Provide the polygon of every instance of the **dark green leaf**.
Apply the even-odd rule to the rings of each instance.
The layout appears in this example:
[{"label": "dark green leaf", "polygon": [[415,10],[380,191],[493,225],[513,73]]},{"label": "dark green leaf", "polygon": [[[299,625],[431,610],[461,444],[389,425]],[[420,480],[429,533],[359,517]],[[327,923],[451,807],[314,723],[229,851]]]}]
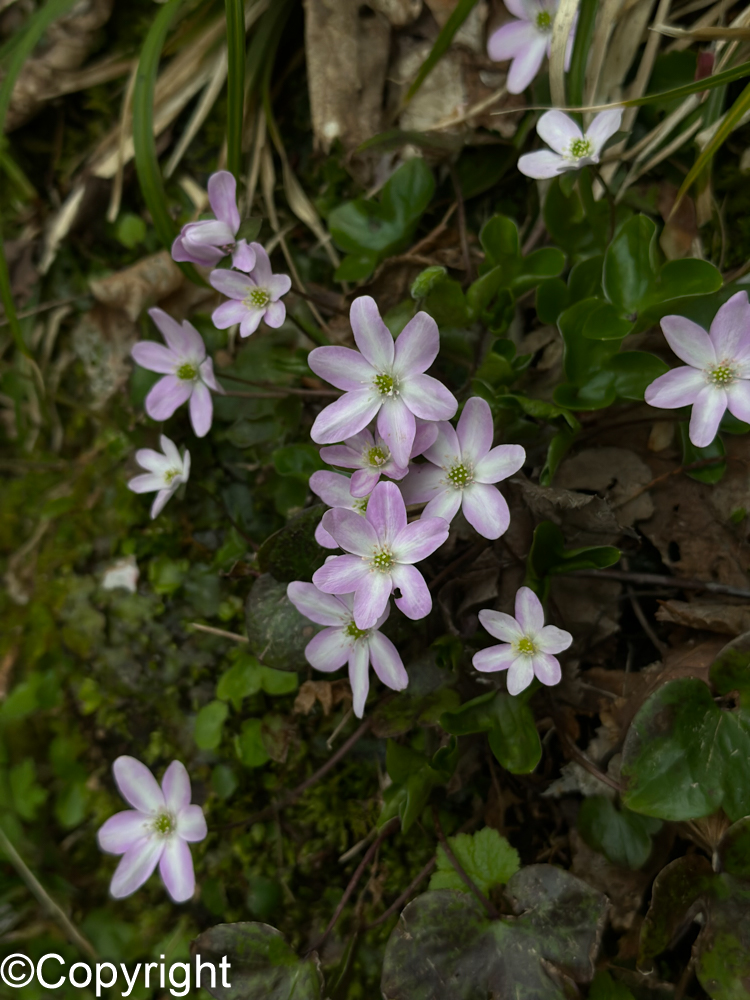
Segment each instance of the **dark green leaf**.
[{"label": "dark green leaf", "polygon": [[256,580],[248,597],[246,607],[246,620],[249,649],[264,665],[277,669],[296,671],[306,666],[304,649],[318,628],[298,612],[286,596],[287,584],[276,581],[270,574],[266,573]]},{"label": "dark green leaf", "polygon": [[447,268],[440,266],[431,266],[422,271],[414,280],[411,286],[410,293],[413,299],[417,300],[425,297],[444,280],[447,275]]},{"label": "dark green leaf", "polygon": [[[712,443],[702,448],[695,446],[691,441],[689,435],[689,424],[681,421],[678,425],[678,432],[682,448],[682,466],[695,464],[699,466],[689,470],[685,473],[691,478],[697,481],[710,484],[718,483],[726,473],[727,465],[725,458],[726,452],[721,438],[717,435]],[[701,462],[706,464],[701,468]]]},{"label": "dark green leaf", "polygon": [[604,258],[603,281],[604,292],[611,303],[625,314],[635,314],[651,291],[657,269],[655,234],[655,223],[645,215],[639,215],[630,219],[622,228],[608,248]]},{"label": "dark green leaf", "polygon": [[402,735],[418,725],[434,725],[443,713],[456,707],[460,698],[453,688],[455,677],[451,671],[437,666],[433,655],[429,654],[408,666],[409,686],[405,691],[396,694],[378,706],[373,714],[373,733],[380,738]]},{"label": "dark green leaf", "polygon": [[590,847],[603,854],[613,864],[634,869],[640,868],[649,858],[652,848],[651,836],[661,827],[661,823],[649,817],[638,815],[625,808],[619,811],[610,800],[603,796],[592,796],[586,798],[582,804],[578,818],[578,827],[582,837]]},{"label": "dark green leaf", "polygon": [[602,569],[615,564],[621,557],[620,549],[610,546],[598,546],[569,549],[564,548],[564,537],[560,528],[551,521],[544,521],[539,524],[535,530],[531,548],[527,563],[527,584],[543,597],[546,593],[551,575],[568,573],[581,569]]},{"label": "dark green leaf", "polygon": [[[520,868],[520,859],[517,851],[494,828],[486,827],[472,835],[461,833],[447,840],[452,852],[464,871],[483,894],[487,894],[493,887],[506,884]],[[437,866],[429,884],[429,890],[452,889],[465,892],[469,890],[440,845],[437,854]]]},{"label": "dark green leaf", "polygon": [[262,572],[270,572],[277,581],[284,582],[300,581],[309,582],[313,574],[325,562],[326,552],[315,540],[315,530],[326,509],[324,505],[319,504],[305,509],[278,531],[268,537],[261,546],[257,554],[258,562]]},{"label": "dark green leaf", "polygon": [[227,71],[227,168],[239,182],[242,165],[242,140],[244,113],[245,69],[245,17],[243,0],[225,0],[227,51],[228,66]]},{"label": "dark green leaf", "polygon": [[222,701],[212,701],[203,707],[199,712],[196,718],[194,737],[197,746],[204,750],[214,750],[221,742],[224,723],[228,715],[228,706]]},{"label": "dark green leaf", "polygon": [[664,374],[668,369],[666,363],[654,355],[639,351],[628,351],[616,355],[607,362],[603,370],[613,375],[612,385],[618,397],[622,399],[637,400],[643,400],[646,388],[657,378]]}]

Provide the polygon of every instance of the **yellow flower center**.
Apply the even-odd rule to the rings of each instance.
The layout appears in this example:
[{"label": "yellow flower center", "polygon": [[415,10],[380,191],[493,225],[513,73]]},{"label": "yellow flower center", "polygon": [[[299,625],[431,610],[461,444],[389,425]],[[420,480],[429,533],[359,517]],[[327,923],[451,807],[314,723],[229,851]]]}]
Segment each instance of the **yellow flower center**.
[{"label": "yellow flower center", "polygon": [[593,153],[594,149],[592,141],[586,138],[580,138],[572,141],[569,150],[569,155],[574,159],[578,160],[589,156]]},{"label": "yellow flower center", "polygon": [[353,505],[353,509],[358,513],[364,515],[367,509],[369,498],[370,496],[354,501]]},{"label": "yellow flower center", "polygon": [[473,482],[473,474],[472,469],[462,464],[455,464],[449,471],[447,475],[448,482],[456,489],[462,490],[468,485]]},{"label": "yellow flower center", "polygon": [[735,373],[732,366],[725,362],[710,371],[709,375],[709,379],[715,386],[723,387],[733,382],[735,378]]},{"label": "yellow flower center", "polygon": [[517,649],[520,654],[532,655],[536,652],[536,648],[533,642],[530,638],[523,636],[517,643]]},{"label": "yellow flower center", "polygon": [[173,818],[167,813],[163,813],[153,822],[152,829],[160,836],[165,837],[173,833],[175,826]]},{"label": "yellow flower center", "polygon": [[394,560],[392,555],[387,549],[382,549],[374,554],[371,560],[371,567],[379,571],[384,572],[390,571],[394,564]]},{"label": "yellow flower center", "polygon": [[389,455],[384,448],[377,446],[365,450],[365,459],[368,464],[376,468],[380,468],[388,461]]},{"label": "yellow flower center", "polygon": [[265,308],[270,304],[271,300],[269,292],[265,288],[256,287],[249,292],[244,301],[245,305],[251,308],[261,309]]},{"label": "yellow flower center", "polygon": [[344,629],[346,635],[357,640],[367,637],[368,630],[363,630],[358,628],[353,620]]},{"label": "yellow flower center", "polygon": [[390,396],[394,395],[395,389],[395,382],[392,376],[381,372],[380,374],[376,375],[373,381],[375,386],[381,394]]},{"label": "yellow flower center", "polygon": [[552,28],[552,19],[550,13],[547,11],[540,11],[536,16],[536,25],[537,29],[543,32],[549,32]]},{"label": "yellow flower center", "polygon": [[177,370],[176,374],[179,379],[192,381],[197,377],[198,371],[194,365],[190,363],[183,363]]},{"label": "yellow flower center", "polygon": [[164,481],[167,486],[171,485],[173,481],[177,476],[181,475],[181,470],[176,468],[172,468],[167,470],[163,475]]}]

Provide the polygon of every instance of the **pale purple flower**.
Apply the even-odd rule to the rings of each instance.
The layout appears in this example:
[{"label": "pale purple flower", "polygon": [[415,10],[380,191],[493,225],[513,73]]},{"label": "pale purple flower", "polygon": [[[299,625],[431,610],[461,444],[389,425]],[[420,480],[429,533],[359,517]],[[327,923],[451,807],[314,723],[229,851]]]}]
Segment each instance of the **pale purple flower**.
[{"label": "pale purple flower", "polygon": [[174,443],[163,434],[160,438],[163,454],[151,449],[139,449],[136,453],[136,460],[141,467],[147,470],[146,474],[139,475],[129,481],[128,486],[135,493],[158,492],[151,509],[151,519],[155,518],[181,485],[188,481],[190,469],[190,452],[185,450],[183,458]]},{"label": "pale purple flower", "polygon": [[149,769],[141,762],[131,756],[120,756],[114,761],[113,772],[120,794],[133,809],[117,813],[105,822],[98,832],[98,843],[103,852],[123,856],[109,885],[112,896],[118,899],[129,896],[144,884],[158,865],[161,877],[174,902],[185,902],[193,896],[195,885],[193,863],[188,843],[201,841],[207,836],[207,826],[201,807],[191,804],[191,782],[184,765],[174,760],[166,770],[160,787]]},{"label": "pale purple flower", "polygon": [[291,289],[291,278],[284,274],[273,274],[268,254],[259,243],[251,243],[256,259],[255,266],[249,275],[226,269],[218,269],[211,272],[208,280],[216,290],[229,297],[230,301],[223,303],[212,313],[212,319],[217,329],[225,329],[235,324],[240,323],[240,335],[245,338],[255,332],[263,319],[269,327],[278,328],[284,323],[286,316],[286,306],[279,300]]},{"label": "pale purple flower", "polygon": [[423,576],[413,565],[429,556],[447,539],[449,526],[443,518],[426,518],[407,524],[405,504],[395,483],[381,482],[372,491],[364,518],[349,510],[331,509],[323,516],[322,525],[348,554],[332,557],[313,575],[313,583],[324,593],[340,595],[354,593],[353,616],[358,629],[372,628],[387,607],[390,594],[397,588],[401,594],[394,603],[408,617],[414,620],[425,617],[431,610],[432,600]]},{"label": "pale purple flower", "polygon": [[561,680],[561,670],[559,662],[553,654],[562,652],[571,645],[573,638],[570,633],[551,625],[545,626],[543,608],[536,594],[527,587],[521,587],[516,594],[515,605],[515,618],[507,614],[486,609],[479,612],[479,620],[488,633],[504,643],[478,651],[473,657],[473,666],[480,672],[491,672],[507,670],[507,690],[512,695],[517,695],[529,686],[535,675],[543,685],[556,685]]},{"label": "pale purple flower", "polygon": [[682,316],[666,316],[661,321],[662,330],[673,352],[687,364],[671,370],[658,378],[646,388],[645,399],[652,406],[670,409],[693,405],[688,434],[695,447],[706,447],[715,437],[721,420],[727,408],[738,419],[750,423],[750,308],[747,291],[740,291],[733,295],[717,312],[708,333],[694,322]]},{"label": "pale purple flower", "polygon": [[[517,19],[503,25],[492,34],[488,41],[488,56],[496,62],[512,60],[506,83],[507,91],[512,94],[518,94],[524,91],[536,76],[546,55],[550,53],[553,27],[560,0],[504,0],[506,9]],[[569,69],[576,27],[574,23],[569,36],[565,59],[565,71]]]},{"label": "pale purple flower", "polygon": [[[377,432],[374,437],[370,430],[366,429],[346,440],[344,444],[321,448],[320,455],[328,463],[339,467],[356,469],[350,480],[351,495],[358,498],[368,496],[383,474],[394,480],[403,479],[407,474],[409,468],[397,466],[386,443]],[[421,454],[437,439],[438,425],[434,423],[418,420],[410,458],[414,458]],[[331,504],[331,506],[344,506],[341,504]]]},{"label": "pale purple flower", "polygon": [[540,150],[521,156],[518,161],[518,169],[527,176],[537,179],[551,178],[570,170],[577,170],[589,164],[598,164],[604,144],[620,129],[623,112],[623,108],[604,110],[596,115],[585,134],[574,120],[560,110],[551,110],[542,115],[537,124],[537,133],[552,149]]},{"label": "pale purple flower", "polygon": [[484,537],[492,539],[500,537],[507,529],[510,519],[509,509],[506,501],[494,484],[516,473],[525,462],[525,450],[519,445],[502,445],[492,448],[494,429],[490,407],[483,398],[473,397],[467,401],[455,430],[448,422],[439,422],[437,441],[424,452],[429,464],[413,465],[401,488],[407,504],[427,502],[422,517],[440,516],[450,522],[461,507],[468,522]]},{"label": "pale purple flower", "polygon": [[354,338],[359,351],[337,346],[314,348],[307,361],[314,372],[344,392],[343,396],[325,408],[317,417],[311,431],[311,438],[318,444],[331,444],[354,437],[377,416],[377,431],[388,447],[394,462],[400,469],[407,466],[416,434],[416,418],[433,421],[450,419],[456,412],[457,402],[453,396],[439,381],[423,373],[432,365],[439,351],[439,334],[436,322],[426,312],[418,312],[403,329],[395,342],[380,316],[376,302],[369,296],[361,296],[352,303],[350,317]]},{"label": "pale purple flower", "polygon": [[207,267],[216,265],[222,258],[231,252],[234,266],[246,272],[252,270],[256,262],[255,250],[243,239],[236,241],[241,222],[236,200],[236,180],[229,171],[219,171],[210,176],[208,183],[208,198],[216,219],[187,223],[172,245],[172,256],[175,261],[186,261]]},{"label": "pale purple flower", "polygon": [[199,332],[186,319],[181,325],[161,309],[152,307],[148,313],[164,337],[167,347],[151,341],[142,341],[135,344],[131,352],[133,358],[142,368],[165,375],[150,390],[145,401],[146,412],[154,420],[163,421],[171,417],[177,408],[189,400],[191,423],[197,436],[203,438],[211,427],[213,412],[211,392],[224,393],[223,389],[216,381],[211,358],[206,356],[205,344]]},{"label": "pale purple flower", "polygon": [[[324,501],[329,507],[349,510],[363,516],[367,510],[368,497],[357,498],[351,495],[351,481],[347,476],[327,470],[319,470],[312,474],[309,481],[310,489]],[[339,548],[339,544],[323,526],[321,520],[316,527],[315,538],[319,545],[325,548],[332,549]]]},{"label": "pale purple flower", "polygon": [[308,661],[316,670],[328,672],[336,671],[347,662],[353,697],[353,711],[357,717],[362,718],[369,689],[369,663],[379,678],[388,688],[399,691],[408,687],[408,676],[400,656],[392,642],[378,631],[389,615],[389,605],[370,629],[359,629],[353,618],[353,598],[352,594],[341,597],[323,593],[312,584],[292,581],[287,588],[288,596],[299,612],[315,623],[328,626],[308,643],[304,653]]}]

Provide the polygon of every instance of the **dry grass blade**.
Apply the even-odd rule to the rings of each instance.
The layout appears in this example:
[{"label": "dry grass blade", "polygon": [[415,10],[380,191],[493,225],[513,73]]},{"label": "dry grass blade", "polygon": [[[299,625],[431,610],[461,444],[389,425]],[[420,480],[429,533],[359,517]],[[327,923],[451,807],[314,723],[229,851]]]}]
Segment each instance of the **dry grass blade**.
[{"label": "dry grass blade", "polygon": [[670,37],[692,41],[714,41],[718,40],[739,41],[750,39],[750,28],[737,28],[727,27],[692,29],[683,29],[668,25],[658,24],[652,26],[650,30]]},{"label": "dry grass blade", "polygon": [[611,37],[615,29],[618,16],[623,0],[603,0],[598,12],[585,77],[583,103],[589,105],[596,101],[599,91],[600,80]]},{"label": "dry grass blade", "polygon": [[549,76],[552,105],[560,108],[566,106],[565,85],[565,57],[569,38],[580,4],[580,0],[561,0],[554,21],[549,62]]},{"label": "dry grass blade", "polygon": [[[728,10],[734,5],[735,0],[720,0],[715,4],[691,26],[690,31],[697,31],[715,24],[724,14]],[[680,51],[688,48],[691,43],[691,38],[679,38],[667,48],[666,52],[675,51]]]},{"label": "dry grass blade", "polygon": [[120,129],[120,141],[118,149],[118,161],[110,198],[110,202],[107,214],[107,219],[110,223],[114,223],[118,215],[122,196],[124,173],[124,151],[128,138],[129,124],[132,117],[132,105],[138,66],[138,62],[134,61],[123,100]]},{"label": "dry grass blade", "polygon": [[702,118],[694,122],[671,142],[664,147],[650,159],[645,162],[637,162],[626,177],[617,193],[615,201],[620,202],[628,188],[642,176],[674,153],[689,141],[695,134],[702,124]]},{"label": "dry grass blade", "polygon": [[164,169],[164,178],[169,178],[174,172],[195,136],[205,121],[214,105],[226,81],[228,65],[227,45],[223,45],[215,57],[211,76],[194,110],[190,120],[171,155]]}]

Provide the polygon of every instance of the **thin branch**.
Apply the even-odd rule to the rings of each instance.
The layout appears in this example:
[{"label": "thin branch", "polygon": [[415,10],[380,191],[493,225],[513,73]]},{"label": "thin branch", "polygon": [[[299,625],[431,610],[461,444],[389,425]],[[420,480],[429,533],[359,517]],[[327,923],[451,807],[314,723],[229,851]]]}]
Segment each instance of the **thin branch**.
[{"label": "thin branch", "polygon": [[603,580],[610,580],[626,582],[647,586],[699,591],[750,599],[750,590],[708,581],[657,574],[616,570],[577,570],[565,575],[576,577],[585,577]]},{"label": "thin branch", "polygon": [[[225,391],[223,395],[233,398],[262,399],[286,398],[287,396],[294,395],[306,398],[337,398],[341,396],[341,392],[334,390],[318,389],[303,389],[291,388],[280,390],[272,390],[248,392],[241,392]],[[218,377],[227,378],[232,376],[221,375]]]},{"label": "thin branch", "polygon": [[491,919],[499,919],[499,913],[489,899],[483,894],[464,870],[451,850],[441,826],[437,807],[433,805],[432,811],[434,824],[438,839],[449,861],[459,876],[483,907]]},{"label": "thin branch", "polygon": [[407,888],[387,909],[382,915],[363,929],[366,932],[378,926],[388,920],[393,913],[400,909],[411,896],[424,879],[432,872],[436,865],[436,859],[434,856],[424,867],[412,881]]},{"label": "thin branch", "polygon": [[[76,298],[65,298],[44,303],[32,308],[17,313],[17,319],[24,319],[61,306],[68,305],[76,301]],[[3,316],[0,316],[0,328],[9,325],[9,320]]]},{"label": "thin branch", "polygon": [[[662,658],[665,655],[667,647],[658,637],[647,618],[639,601],[635,594],[633,588],[629,583],[625,583],[625,589],[634,612],[642,628],[654,647]],[[627,560],[624,556],[621,561],[625,571],[628,571],[629,567]]]},{"label": "thin branch", "polygon": [[330,934],[354,891],[365,870],[374,857],[382,842],[400,827],[400,821],[399,817],[393,817],[381,830],[376,840],[372,843],[355,871],[346,888],[342,897],[333,914],[325,931],[309,950],[307,954],[318,951],[325,942]]},{"label": "thin branch", "polygon": [[199,631],[214,635],[241,643],[248,643],[250,639],[239,634],[205,625],[195,622],[191,622],[187,625]]},{"label": "thin branch", "polygon": [[621,794],[625,791],[624,787],[609,775],[601,770],[574,742],[557,722],[556,718],[553,714],[553,719],[555,722],[555,729],[565,747],[567,747],[576,763],[602,782],[611,787]]},{"label": "thin branch", "polygon": [[460,240],[465,269],[465,281],[468,285],[473,279],[473,275],[468,238],[465,208],[463,196],[458,175],[455,166],[451,165],[450,170],[450,174],[456,198],[458,208],[457,213]]}]

